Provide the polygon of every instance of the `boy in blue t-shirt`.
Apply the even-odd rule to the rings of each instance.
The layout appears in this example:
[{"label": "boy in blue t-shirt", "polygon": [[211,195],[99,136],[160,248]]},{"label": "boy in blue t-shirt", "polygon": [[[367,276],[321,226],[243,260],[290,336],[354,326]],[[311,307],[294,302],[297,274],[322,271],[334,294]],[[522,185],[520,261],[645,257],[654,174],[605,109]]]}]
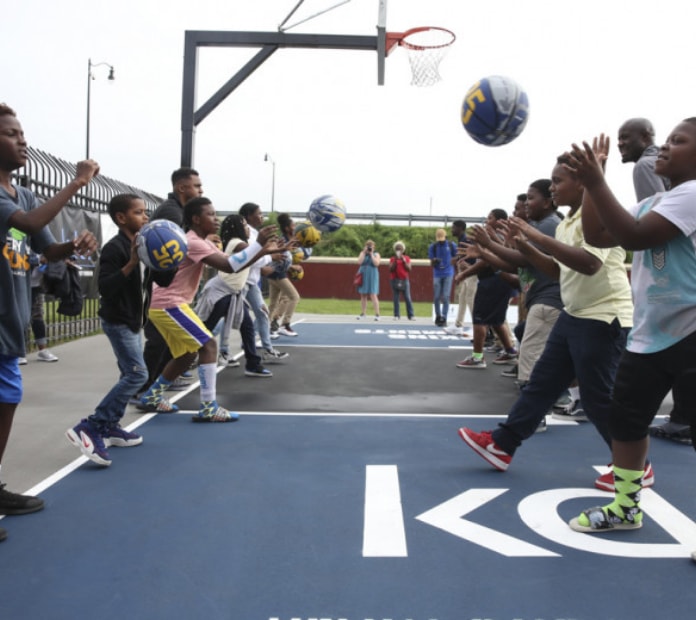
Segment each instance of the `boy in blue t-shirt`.
[{"label": "boy in blue t-shirt", "polygon": [[443,229],[436,229],[436,241],[428,247],[428,257],[433,268],[433,301],[436,326],[443,327],[447,325],[447,317],[449,310],[450,298],[454,273],[454,264],[457,259],[457,245],[447,239],[447,232]]},{"label": "boy in blue t-shirt", "polygon": [[[13,109],[0,102],[0,236],[3,246],[0,256],[0,377],[0,464],[6,447],[16,409],[22,397],[22,379],[19,369],[18,359],[25,356],[25,332],[30,320],[30,276],[29,249],[44,254],[47,260],[62,260],[76,254],[87,256],[97,249],[97,239],[85,230],[73,240],[65,243],[57,243],[47,226],[73,196],[99,172],[99,165],[91,159],[78,163],[74,180],[40,206],[31,190],[12,184],[12,173],[26,164],[28,156],[27,144],[22,127]],[[11,515],[31,513],[42,509],[45,505],[40,498],[11,493],[0,483],[0,514]],[[4,540],[8,534],[0,527],[0,540]]]},{"label": "boy in blue t-shirt", "polygon": [[615,378],[609,424],[611,437],[615,491],[614,500],[606,506],[590,508],[568,522],[573,530],[590,533],[641,528],[643,516],[640,506],[640,495],[649,440],[649,426],[668,392],[672,389],[676,404],[689,413],[692,439],[696,433],[693,415],[696,391],[696,248],[696,118],[688,118],[675,127],[660,150],[655,163],[655,173],[669,179],[671,190],[647,198],[629,210],[624,210],[606,184],[602,168],[608,154],[609,142],[603,135],[590,146],[585,142],[582,147],[573,144],[567,167],[584,184],[586,197],[582,214],[583,231],[588,242],[601,247],[620,246],[634,251],[631,283],[634,299],[634,323]]}]

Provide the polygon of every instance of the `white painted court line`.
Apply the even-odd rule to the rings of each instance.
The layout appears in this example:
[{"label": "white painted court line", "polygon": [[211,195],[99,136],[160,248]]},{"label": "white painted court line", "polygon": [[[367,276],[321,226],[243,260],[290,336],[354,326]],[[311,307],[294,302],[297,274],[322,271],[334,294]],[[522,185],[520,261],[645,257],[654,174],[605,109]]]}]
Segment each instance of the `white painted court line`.
[{"label": "white painted court line", "polygon": [[366,470],[363,545],[363,557],[408,557],[397,466],[393,465],[367,465]]},{"label": "white painted court line", "polygon": [[[370,412],[278,412],[237,411],[240,416],[240,422],[245,417],[343,417],[366,418],[418,418],[441,419],[505,419],[506,415],[463,414],[409,413],[405,414]],[[29,495],[37,495],[58,482],[84,464],[90,460],[85,457],[81,456],[24,492]],[[181,410],[172,414],[143,413],[139,418],[127,426],[126,430],[131,431],[143,425],[157,415],[165,416],[178,415],[186,415],[190,416],[196,414],[198,410]],[[547,415],[547,425],[552,426],[559,426],[578,425],[578,422],[556,420]],[[175,394],[171,401],[177,400],[185,395],[188,391]],[[656,420],[668,416],[656,416]],[[218,372],[225,368],[219,367]]]}]

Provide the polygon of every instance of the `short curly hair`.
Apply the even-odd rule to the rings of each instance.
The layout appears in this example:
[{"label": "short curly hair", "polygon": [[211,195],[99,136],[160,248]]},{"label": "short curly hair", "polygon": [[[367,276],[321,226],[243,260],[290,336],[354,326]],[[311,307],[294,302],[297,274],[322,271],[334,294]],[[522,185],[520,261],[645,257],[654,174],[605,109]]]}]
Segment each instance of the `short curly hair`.
[{"label": "short curly hair", "polygon": [[0,116],[12,116],[16,117],[16,112],[10,107],[6,104],[4,103],[0,103]]}]

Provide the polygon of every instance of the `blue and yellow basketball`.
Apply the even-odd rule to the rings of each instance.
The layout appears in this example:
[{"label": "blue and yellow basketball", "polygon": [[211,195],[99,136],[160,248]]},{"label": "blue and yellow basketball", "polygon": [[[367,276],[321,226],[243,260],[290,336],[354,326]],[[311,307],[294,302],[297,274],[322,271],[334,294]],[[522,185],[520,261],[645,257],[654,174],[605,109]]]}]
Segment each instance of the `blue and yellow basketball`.
[{"label": "blue and yellow basketball", "polygon": [[300,265],[293,265],[288,269],[287,274],[290,280],[297,281],[301,280],[304,276],[304,268]]},{"label": "blue and yellow basketball", "polygon": [[301,246],[307,248],[315,246],[321,239],[321,232],[314,227],[309,221],[307,221],[298,223],[295,227],[295,237]]},{"label": "blue and yellow basketball", "polygon": [[305,257],[305,253],[302,248],[296,248],[296,249],[292,251],[292,264],[296,265],[300,263],[305,260],[306,256]]},{"label": "blue and yellow basketball", "polygon": [[143,226],[139,233],[136,244],[139,258],[149,268],[156,271],[168,271],[177,268],[187,255],[187,240],[184,231],[176,224],[168,220],[156,220]]},{"label": "blue and yellow basketball", "polygon": [[529,111],[529,103],[527,94],[518,83],[508,77],[493,75],[481,79],[469,89],[462,104],[461,119],[465,130],[476,142],[489,146],[498,146],[510,143],[521,134],[527,123]]},{"label": "blue and yellow basketball", "polygon": [[337,230],[344,224],[346,217],[346,210],[342,201],[331,195],[323,195],[313,201],[310,206],[307,215],[308,219],[315,228],[322,232],[333,232]]}]

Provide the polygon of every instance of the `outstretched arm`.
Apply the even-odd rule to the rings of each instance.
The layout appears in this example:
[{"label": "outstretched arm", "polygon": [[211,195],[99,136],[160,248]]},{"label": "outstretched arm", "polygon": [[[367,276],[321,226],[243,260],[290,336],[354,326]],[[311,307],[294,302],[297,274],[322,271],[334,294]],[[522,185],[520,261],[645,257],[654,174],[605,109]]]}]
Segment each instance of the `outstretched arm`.
[{"label": "outstretched arm", "polygon": [[[607,230],[598,214],[596,205],[589,192],[584,190],[582,203],[581,218],[583,229],[583,235],[586,241],[592,245],[599,248],[606,248],[618,246],[618,242]],[[594,138],[593,143],[593,151],[603,176],[605,170],[608,157],[610,141],[604,134],[600,134],[599,138]],[[570,156],[566,153],[565,158],[569,160]]]},{"label": "outstretched arm", "polygon": [[602,266],[602,261],[585,250],[581,248],[571,246],[559,241],[553,237],[544,234],[539,231],[520,218],[512,217],[510,221],[511,226],[516,228],[518,232],[515,236],[519,249],[532,261],[534,265],[542,269],[540,265],[535,262],[536,257],[520,244],[520,241],[528,240],[571,269],[585,275],[594,275]]}]

